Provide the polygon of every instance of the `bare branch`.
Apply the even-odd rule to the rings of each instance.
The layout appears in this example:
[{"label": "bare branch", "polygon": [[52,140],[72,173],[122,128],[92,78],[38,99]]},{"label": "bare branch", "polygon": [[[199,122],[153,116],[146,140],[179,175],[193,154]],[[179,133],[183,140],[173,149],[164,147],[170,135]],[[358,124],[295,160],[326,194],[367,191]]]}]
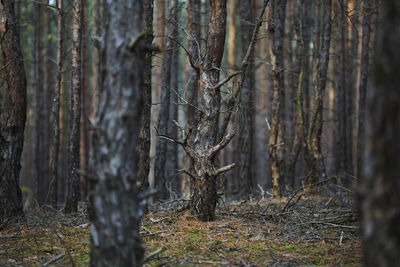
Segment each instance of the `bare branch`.
[{"label": "bare branch", "polygon": [[233,77],[237,76],[237,75],[242,73],[242,71],[239,71],[232,73],[229,75],[224,79],[217,84],[212,87],[213,90],[217,90],[218,89],[225,84],[230,81]]},{"label": "bare branch", "polygon": [[217,176],[232,169],[236,166],[236,163],[235,163],[228,165],[220,168],[213,172],[212,175],[213,176]]},{"label": "bare branch", "polygon": [[214,157],[218,151],[219,151],[222,149],[231,141],[235,134],[235,132],[230,132],[216,145],[209,150],[208,155],[207,157],[210,159]]}]

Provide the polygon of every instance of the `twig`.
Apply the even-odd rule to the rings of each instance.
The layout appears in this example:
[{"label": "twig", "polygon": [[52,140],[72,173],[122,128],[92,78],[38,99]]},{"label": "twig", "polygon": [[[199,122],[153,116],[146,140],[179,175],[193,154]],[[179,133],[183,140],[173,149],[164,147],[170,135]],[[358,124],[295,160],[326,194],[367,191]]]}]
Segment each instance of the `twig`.
[{"label": "twig", "polygon": [[151,253],[144,259],[143,258],[142,264],[148,261],[150,261],[150,259],[160,253],[164,250],[164,247],[162,247],[160,248],[155,251]]},{"label": "twig", "polygon": [[48,266],[53,263],[57,261],[66,255],[66,253],[64,252],[58,255],[54,258],[50,260],[42,265],[41,265],[42,267],[47,266]]}]

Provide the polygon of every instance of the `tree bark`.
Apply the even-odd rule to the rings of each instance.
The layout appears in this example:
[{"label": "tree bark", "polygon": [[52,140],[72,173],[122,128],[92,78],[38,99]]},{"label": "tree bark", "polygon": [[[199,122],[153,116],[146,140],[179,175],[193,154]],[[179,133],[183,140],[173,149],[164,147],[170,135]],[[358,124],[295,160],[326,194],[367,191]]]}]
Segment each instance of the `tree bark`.
[{"label": "tree bark", "polygon": [[269,31],[270,31],[272,42],[270,53],[272,66],[273,91],[272,110],[271,127],[269,139],[269,144],[268,148],[271,161],[271,168],[273,183],[273,195],[276,197],[280,197],[282,193],[281,191],[283,186],[285,165],[284,158],[284,102],[285,104],[284,87],[283,45],[284,35],[286,0],[280,1],[273,0],[271,7],[271,19],[275,22],[270,25]]},{"label": "tree bark", "polygon": [[378,40],[373,73],[373,85],[367,95],[368,109],[366,116],[366,141],[365,152],[362,158],[362,172],[360,193],[361,197],[360,207],[362,216],[362,227],[364,254],[364,265],[369,266],[400,266],[399,254],[400,248],[400,232],[399,228],[400,222],[400,181],[398,177],[400,170],[400,159],[398,155],[400,148],[399,138],[400,134],[400,93],[399,89],[400,77],[398,73],[400,66],[400,9],[399,2],[395,0],[386,0],[381,3],[383,6],[380,27],[378,34]]},{"label": "tree bark", "polygon": [[[171,81],[171,71],[173,51],[175,47],[174,40],[172,40],[174,32],[175,25],[173,24],[173,20],[177,11],[177,0],[173,0],[169,2],[169,8],[168,15],[169,21],[167,29],[167,37],[165,41],[165,48],[163,56],[162,69],[162,84],[161,99],[157,130],[159,134],[168,135],[168,123],[170,119],[170,111],[171,87],[170,89]],[[168,149],[167,140],[159,137],[157,140],[155,166],[155,188],[159,191],[155,199],[165,200],[169,197],[167,188],[168,182],[166,169],[167,153]]]},{"label": "tree bark", "polygon": [[[185,97],[190,104],[186,105],[185,109],[186,121],[185,128],[187,132],[192,126],[197,124],[197,111],[195,108],[198,104],[197,98],[198,98],[199,79],[197,71],[193,70],[189,63],[187,63],[185,73],[186,76]],[[191,36],[188,41],[188,50],[193,58],[198,58],[200,49],[200,37],[201,31],[200,16],[201,0],[190,0],[187,2],[188,22],[188,34]],[[182,190],[182,194],[185,199],[189,198],[191,195],[191,180],[190,176],[186,174],[182,174],[182,182],[181,186]],[[185,154],[183,160],[183,168],[191,172],[193,171],[193,162],[191,158]],[[189,141],[192,143],[193,139]]]},{"label": "tree bark", "polygon": [[369,66],[369,46],[370,40],[371,24],[370,19],[371,13],[370,6],[371,8],[370,0],[363,0],[363,6],[362,27],[361,50],[361,57],[358,74],[359,79],[358,84],[359,101],[358,106],[358,123],[357,146],[357,150],[356,155],[357,161],[356,168],[356,172],[355,176],[359,178],[361,167],[361,161],[362,151],[364,151],[365,132],[366,106],[366,100],[367,86]]},{"label": "tree bark", "polygon": [[14,1],[8,0],[0,1],[0,33],[2,37],[0,41],[3,63],[6,67],[2,69],[5,90],[2,99],[0,114],[0,214],[0,218],[6,218],[16,216],[22,214],[22,196],[19,184],[20,161],[23,148],[27,101],[26,82],[26,78],[23,59],[20,44],[18,28],[14,12]]},{"label": "tree bark", "polygon": [[83,0],[74,0],[72,12],[73,12],[72,46],[71,55],[72,53],[71,66],[71,75],[70,108],[69,112],[70,118],[70,134],[68,144],[68,189],[64,212],[69,213],[76,212],[80,195],[80,177],[78,171],[80,167],[80,128],[81,106],[81,92],[82,88],[81,79],[81,54],[82,26],[83,16],[82,11]]},{"label": "tree bark", "polygon": [[51,178],[49,190],[49,202],[53,207],[57,207],[58,197],[57,199],[58,189],[58,156],[60,148],[60,97],[62,81],[63,61],[64,61],[63,50],[63,46],[64,42],[63,38],[64,24],[64,14],[63,1],[59,0],[57,2],[58,13],[57,14],[57,56],[56,63],[57,67],[56,76],[56,80],[54,93],[52,109],[53,119],[53,143],[51,153],[50,163],[51,169]]},{"label": "tree bark", "polygon": [[[237,171],[239,182],[239,195],[240,199],[249,199],[250,195],[252,192],[252,157],[253,135],[254,114],[253,103],[253,95],[255,90],[254,59],[253,52],[249,59],[249,63],[247,69],[246,74],[240,94],[240,98],[239,119],[239,131],[237,149],[238,147],[237,157],[239,164]],[[244,1],[242,0],[240,4],[241,29],[242,35],[242,54],[245,54],[251,42],[252,36],[252,32],[255,22],[255,18],[252,7],[252,1]]]},{"label": "tree bark", "polygon": [[[139,191],[146,191],[149,187],[149,182],[150,158],[151,135],[150,130],[151,115],[152,97],[152,85],[151,81],[152,65],[152,52],[146,53],[144,75],[143,101],[144,105],[142,111],[141,122],[140,137],[139,141],[140,147],[140,154],[138,168],[138,177],[140,184]],[[146,36],[146,42],[148,46],[151,46],[153,41],[153,0],[145,0],[144,12],[144,18],[145,30],[152,33]]]},{"label": "tree bark", "polygon": [[335,3],[337,16],[336,26],[337,24],[336,34],[336,39],[335,52],[336,56],[334,59],[335,68],[334,69],[334,82],[335,86],[334,91],[334,125],[335,125],[333,133],[333,169],[332,174],[340,176],[343,180],[346,175],[348,161],[352,159],[347,158],[347,131],[351,131],[347,127],[347,119],[348,115],[346,110],[347,94],[348,89],[346,76],[348,75],[347,64],[347,47],[346,43],[347,37],[346,16],[344,8],[341,3]]},{"label": "tree bark", "polygon": [[142,89],[144,85],[145,53],[146,40],[141,40],[139,36],[143,33],[144,25],[144,0],[116,0],[105,2],[105,34],[103,54],[104,77],[102,81],[102,93],[100,97],[99,109],[95,119],[95,129],[93,139],[93,162],[94,178],[97,182],[93,195],[94,210],[91,232],[91,266],[140,266],[144,254],[139,235],[139,224],[143,212],[142,207],[139,203],[142,199],[138,192],[136,185],[138,177],[139,143],[141,112],[143,105]]},{"label": "tree bark", "polygon": [[194,160],[194,172],[197,177],[193,182],[193,195],[191,201],[191,210],[200,220],[207,221],[211,221],[215,219],[215,210],[217,198],[215,168],[213,164],[214,156],[209,153],[209,150],[216,145],[219,114],[220,97],[219,88],[213,89],[219,79],[219,69],[221,65],[225,41],[226,19],[226,0],[221,1],[211,0],[209,3],[210,18],[209,19],[204,59],[200,67],[199,79],[200,107],[202,111],[200,119],[195,132],[194,150],[196,151],[197,156]]},{"label": "tree bark", "polygon": [[309,168],[309,172],[307,176],[307,183],[310,185],[314,183],[319,179],[323,179],[326,177],[326,173],[323,154],[322,151],[321,140],[323,124],[323,102],[325,93],[329,60],[329,55],[331,35],[331,20],[332,0],[323,0],[321,3],[321,11],[322,25],[320,49],[319,50],[317,62],[317,72],[316,91],[314,97],[314,102],[312,116],[306,138],[305,157],[306,162]]},{"label": "tree bark", "polygon": [[[170,72],[171,76],[170,80],[170,84],[168,90],[171,90],[170,97],[169,115],[168,130],[169,136],[175,139],[177,138],[178,134],[177,128],[175,124],[170,122],[177,121],[178,123],[178,106],[180,99],[178,99],[179,90],[179,86],[178,82],[179,78],[179,48],[176,41],[180,42],[179,37],[178,27],[174,25],[171,37],[175,40],[172,44]],[[167,147],[167,159],[166,170],[168,189],[169,187],[170,198],[176,198],[180,197],[180,176],[177,171],[179,167],[178,160],[178,148],[176,143],[172,142],[168,142]],[[170,23],[177,24],[175,23],[179,23],[179,2],[178,2],[174,11],[173,15],[174,17],[170,18]]]},{"label": "tree bark", "polygon": [[[81,94],[81,98],[80,141],[80,168],[84,174],[88,174],[89,156],[89,127],[88,122],[90,111],[89,99],[90,91],[90,71],[89,44],[89,19],[88,21],[89,7],[88,2],[84,1],[82,4],[82,15],[83,17],[81,23],[82,40],[81,55],[81,87],[82,85]],[[80,178],[80,198],[85,199],[88,194],[88,182],[87,175],[82,175],[81,173]]]}]

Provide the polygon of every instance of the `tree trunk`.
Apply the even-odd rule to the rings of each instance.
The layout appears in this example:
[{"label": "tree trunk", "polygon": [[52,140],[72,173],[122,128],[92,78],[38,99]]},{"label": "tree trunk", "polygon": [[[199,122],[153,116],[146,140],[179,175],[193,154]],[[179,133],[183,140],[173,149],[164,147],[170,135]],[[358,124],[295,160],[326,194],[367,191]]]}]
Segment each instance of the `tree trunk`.
[{"label": "tree trunk", "polygon": [[[239,131],[237,149],[238,147],[237,156],[239,164],[237,170],[239,181],[239,195],[240,199],[249,199],[250,195],[253,191],[252,186],[252,157],[253,135],[253,125],[254,121],[253,108],[253,94],[255,90],[254,61],[253,52],[250,57],[242,89],[241,88],[240,96],[239,121]],[[241,27],[242,37],[242,54],[245,54],[250,44],[252,37],[252,31],[254,27],[255,19],[251,3],[253,1],[241,1],[240,6]]]},{"label": "tree trunk", "polygon": [[53,207],[57,207],[57,203],[58,199],[57,197],[58,191],[58,157],[60,146],[60,97],[62,81],[63,61],[64,61],[63,52],[63,44],[64,16],[63,1],[58,0],[57,5],[58,10],[57,19],[57,56],[56,63],[57,67],[55,88],[54,93],[52,110],[53,118],[53,143],[51,153],[51,179],[49,191],[49,202]]},{"label": "tree trunk", "polygon": [[[186,78],[186,84],[185,88],[186,92],[185,99],[191,103],[185,106],[186,123],[185,128],[188,132],[190,127],[197,124],[196,115],[198,115],[195,108],[198,104],[197,98],[198,96],[199,79],[197,71],[193,70],[189,63],[187,63],[185,72]],[[188,32],[191,37],[188,41],[188,51],[194,58],[198,58],[200,49],[200,32],[201,28],[200,21],[200,17],[201,0],[190,0],[187,2],[188,22]],[[186,199],[191,196],[191,183],[190,176],[186,174],[182,174],[182,182],[181,186],[182,190],[182,196]],[[185,154],[183,160],[183,168],[191,172],[193,171],[193,162],[191,158]],[[189,141],[192,143],[193,139]]]},{"label": "tree trunk", "polygon": [[273,183],[273,195],[276,197],[280,197],[282,193],[281,191],[283,186],[284,178],[284,172],[285,168],[284,163],[284,115],[283,117],[285,99],[284,96],[284,84],[283,47],[285,19],[286,0],[280,1],[273,0],[271,7],[271,15],[270,19],[275,22],[270,25],[269,31],[270,31],[272,42],[270,53],[272,66],[273,91],[272,110],[271,127],[269,139],[269,144],[268,148],[271,160],[271,168]]},{"label": "tree trunk", "polygon": [[14,1],[8,0],[0,1],[0,33],[2,37],[0,41],[3,63],[7,67],[2,69],[2,73],[5,88],[1,105],[0,116],[0,214],[0,218],[6,218],[16,216],[22,214],[22,198],[21,191],[19,187],[19,173],[21,168],[20,161],[23,148],[27,101],[26,98],[26,77],[24,67],[24,63],[21,50],[18,29],[18,25],[15,18],[14,9]]},{"label": "tree trunk", "polygon": [[[81,130],[80,137],[80,169],[86,174],[88,174],[89,156],[89,127],[88,122],[90,111],[89,98],[90,92],[89,83],[90,71],[89,44],[89,22],[88,18],[89,8],[88,4],[85,0],[82,5],[82,16],[83,16],[81,24],[82,39],[81,58],[81,87],[82,85],[81,94],[81,115],[80,126]],[[88,182],[87,175],[80,175],[80,182],[81,186],[80,191],[80,198],[85,199],[88,194]]]},{"label": "tree trunk", "polygon": [[362,227],[364,254],[364,265],[369,266],[400,266],[399,252],[400,248],[400,233],[399,229],[400,221],[400,180],[398,179],[400,171],[400,159],[398,155],[400,148],[399,138],[400,134],[400,93],[399,89],[400,77],[398,73],[400,66],[400,8],[398,0],[386,0],[382,2],[383,8],[380,24],[381,27],[378,31],[378,41],[373,72],[374,82],[367,96],[368,106],[366,126],[366,144],[362,162],[362,172],[360,193],[361,197],[360,207],[362,216]]},{"label": "tree trunk", "polygon": [[[171,81],[171,71],[173,51],[175,45],[173,39],[172,41],[175,25],[172,23],[178,8],[177,4],[177,0],[169,1],[169,9],[168,16],[171,21],[168,23],[167,34],[170,38],[167,37],[165,41],[165,47],[162,65],[162,82],[161,101],[157,128],[158,134],[168,135],[168,123],[170,119],[170,109],[171,87],[170,89]],[[155,187],[158,191],[157,199],[164,200],[168,199],[168,193],[167,186],[168,182],[166,170],[167,152],[168,149],[167,140],[163,138],[158,138],[157,141],[155,167]]]},{"label": "tree trunk", "polygon": [[364,151],[365,121],[366,117],[365,113],[366,105],[366,100],[367,84],[368,76],[369,54],[369,49],[371,25],[370,18],[371,14],[370,5],[371,7],[370,0],[363,0],[363,6],[362,27],[361,50],[361,57],[358,74],[359,79],[358,84],[359,101],[358,106],[358,123],[357,146],[357,150],[356,155],[357,161],[356,168],[356,172],[355,176],[358,177],[360,176],[360,172],[362,151]]},{"label": "tree trunk", "polygon": [[[170,122],[174,121],[178,122],[178,101],[180,101],[177,95],[179,92],[178,80],[179,78],[179,48],[176,42],[173,40],[172,47],[171,56],[170,75],[171,73],[170,84],[168,90],[170,90],[170,98],[168,130],[169,136],[176,139],[178,135],[177,128],[175,124]],[[176,198],[180,197],[180,176],[177,171],[179,167],[178,160],[178,148],[176,143],[172,142],[168,142],[167,147],[167,155],[166,170],[168,190],[170,194],[170,198]],[[172,21],[170,22],[179,22],[179,10],[178,2],[174,11]],[[172,30],[172,38],[180,43],[178,29],[175,25]]]},{"label": "tree trunk", "polygon": [[72,47],[71,73],[70,108],[69,112],[70,118],[70,133],[68,145],[68,188],[67,197],[64,210],[65,213],[69,213],[76,212],[80,195],[80,179],[78,171],[80,167],[80,128],[81,106],[81,92],[82,88],[81,81],[81,53],[82,23],[83,19],[82,8],[83,3],[82,0],[74,0],[72,12],[73,12]]},{"label": "tree trunk", "polygon": [[93,201],[94,217],[92,221],[91,238],[91,266],[140,266],[144,251],[141,245],[139,234],[139,224],[143,210],[139,203],[142,199],[136,187],[139,156],[139,143],[141,112],[143,105],[142,89],[144,85],[145,51],[146,40],[132,42],[143,30],[144,0],[116,0],[105,2],[105,32],[103,65],[104,69],[104,77],[102,81],[102,93],[100,97],[99,109],[95,121],[95,130],[93,138],[93,164],[94,176],[97,181],[94,192]]},{"label": "tree trunk", "polygon": [[325,93],[329,60],[330,41],[331,29],[331,20],[332,0],[323,0],[321,4],[322,31],[321,32],[321,46],[319,50],[317,62],[317,72],[316,91],[314,97],[314,102],[312,116],[307,134],[307,137],[305,151],[305,159],[309,168],[309,173],[307,176],[307,183],[310,185],[322,178],[323,180],[326,176],[324,161],[324,158],[322,152],[321,140],[323,124],[323,102]]},{"label": "tree trunk", "polygon": [[215,220],[215,210],[217,198],[216,185],[216,176],[215,168],[213,164],[215,153],[210,153],[210,149],[216,145],[219,114],[220,97],[219,88],[214,88],[219,79],[219,69],[221,65],[225,41],[226,19],[226,1],[210,0],[209,5],[210,17],[208,25],[208,30],[205,51],[205,56],[200,68],[199,79],[200,91],[200,109],[203,111],[198,124],[196,128],[194,146],[197,156],[194,160],[194,172],[196,176],[193,186],[193,194],[191,202],[191,210],[200,220],[207,221]]},{"label": "tree trunk", "polygon": [[347,63],[346,55],[347,51],[346,41],[347,36],[346,31],[347,33],[346,20],[347,20],[344,8],[341,3],[335,3],[337,16],[336,26],[337,24],[336,34],[336,39],[335,52],[336,56],[334,59],[335,68],[334,69],[334,82],[335,86],[334,91],[334,125],[335,125],[333,133],[333,175],[337,175],[344,179],[346,175],[347,165],[349,160],[347,157],[347,131],[349,131],[346,124],[348,115],[346,110],[347,94],[348,89],[346,76],[348,75],[346,63]]},{"label": "tree trunk", "polygon": [[[152,65],[152,56],[151,52],[146,54],[145,63],[144,76],[143,99],[143,106],[141,118],[141,124],[139,144],[140,144],[140,154],[138,168],[138,179],[140,183],[139,191],[146,191],[149,187],[149,183],[150,157],[151,136],[150,129],[151,114],[152,98],[152,85],[151,81]],[[145,0],[144,12],[144,18],[145,30],[153,33],[153,0]],[[151,46],[153,41],[153,34],[149,34],[146,38],[147,45]]]}]

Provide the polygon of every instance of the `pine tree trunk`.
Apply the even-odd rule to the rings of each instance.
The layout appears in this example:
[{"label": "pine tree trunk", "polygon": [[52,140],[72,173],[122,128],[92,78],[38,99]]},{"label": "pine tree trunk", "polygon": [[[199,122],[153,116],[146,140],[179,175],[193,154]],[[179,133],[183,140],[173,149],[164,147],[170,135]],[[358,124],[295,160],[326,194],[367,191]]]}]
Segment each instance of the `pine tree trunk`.
[{"label": "pine tree trunk", "polygon": [[366,118],[366,145],[362,160],[361,189],[360,187],[361,199],[360,207],[361,209],[364,256],[364,266],[400,266],[400,233],[399,229],[400,221],[400,182],[399,178],[400,168],[400,159],[398,155],[400,148],[399,138],[400,134],[400,93],[399,89],[400,79],[398,71],[400,67],[400,6],[398,0],[386,0],[381,3],[383,8],[378,35],[378,40],[373,71],[374,83],[367,95],[368,107]]},{"label": "pine tree trunk", "polygon": [[[149,187],[149,182],[150,158],[151,135],[150,130],[151,115],[152,97],[152,85],[151,81],[152,65],[152,54],[147,52],[145,60],[144,78],[143,101],[144,105],[142,111],[141,124],[139,144],[140,144],[140,157],[138,167],[138,177],[140,184],[139,191],[146,191]],[[145,29],[150,32],[153,32],[153,0],[145,0],[144,12]],[[151,34],[146,37],[146,42],[150,47],[153,41],[153,35]]]},{"label": "pine tree trunk", "polygon": [[[240,93],[239,124],[239,131],[237,148],[238,148],[237,154],[239,165],[237,170],[239,181],[239,195],[240,199],[249,199],[250,195],[253,191],[252,186],[252,157],[253,135],[254,114],[253,113],[253,94],[255,90],[254,61],[253,53],[250,59],[242,89]],[[245,54],[251,42],[255,19],[252,8],[251,1],[242,1],[240,5],[240,9],[242,40],[242,54]]]},{"label": "pine tree trunk", "polygon": [[370,5],[371,7],[370,0],[363,0],[363,9],[364,13],[362,17],[362,27],[361,50],[361,58],[359,67],[359,71],[358,78],[359,76],[358,87],[359,98],[358,109],[358,124],[357,147],[357,159],[356,172],[355,176],[358,177],[360,176],[361,161],[362,151],[364,151],[365,128],[366,110],[366,97],[368,76],[369,54],[369,49],[371,25],[370,18],[371,14]]},{"label": "pine tree trunk", "polygon": [[[170,118],[171,81],[171,71],[173,51],[175,46],[174,41],[170,38],[166,38],[165,43],[165,48],[163,56],[162,69],[162,80],[161,99],[157,130],[159,134],[168,135],[168,125]],[[159,191],[155,199],[165,200],[169,197],[167,188],[168,186],[168,182],[166,168],[167,155],[168,147],[167,140],[163,138],[158,138],[157,140],[155,166],[155,188]],[[169,2],[168,18],[172,19],[167,28],[167,35],[172,38],[175,26],[172,22],[178,9],[177,0],[174,0]]]},{"label": "pine tree trunk", "polygon": [[286,0],[279,1],[273,0],[271,7],[271,18],[274,22],[269,29],[272,39],[272,43],[270,52],[272,67],[273,90],[272,110],[271,127],[269,139],[269,144],[268,148],[271,161],[271,168],[273,183],[273,195],[276,197],[280,197],[282,193],[281,191],[283,187],[285,166],[284,165],[284,115],[283,117],[285,99],[284,95],[283,48]]},{"label": "pine tree trunk", "polygon": [[1,72],[5,88],[0,105],[0,208],[0,219],[16,216],[22,214],[22,195],[19,186],[19,175],[21,167],[20,163],[23,146],[27,103],[26,78],[23,59],[20,44],[18,28],[14,12],[14,1],[8,0],[0,1],[0,33],[2,37],[0,41],[3,63],[8,68],[4,68]]},{"label": "pine tree trunk", "polygon": [[141,200],[136,186],[137,178],[137,164],[139,160],[139,142],[141,115],[143,104],[142,89],[144,85],[145,53],[144,49],[146,41],[142,40],[131,46],[132,42],[143,30],[144,0],[115,0],[105,2],[105,34],[103,55],[104,77],[102,81],[102,93],[100,97],[99,108],[95,121],[95,129],[93,139],[93,164],[94,176],[97,181],[93,196],[94,210],[91,232],[91,266],[141,266],[144,251],[141,245],[139,230],[140,219],[143,212],[142,207],[138,204]]},{"label": "pine tree trunk", "polygon": [[69,112],[70,120],[70,132],[68,144],[68,189],[64,212],[69,213],[76,212],[80,195],[80,177],[78,171],[80,167],[80,128],[81,106],[81,92],[82,88],[81,81],[81,55],[82,23],[83,19],[82,8],[83,3],[82,0],[74,0],[73,3],[72,41],[71,60],[71,83],[70,108]]},{"label": "pine tree trunk", "polygon": [[326,177],[326,173],[322,151],[321,141],[323,124],[323,102],[325,93],[329,60],[329,55],[331,35],[331,20],[332,0],[323,0],[321,4],[322,31],[320,32],[321,36],[321,40],[317,62],[317,77],[312,116],[307,134],[307,137],[305,151],[305,159],[310,171],[307,176],[307,183],[310,185],[314,183],[320,179],[324,179]]},{"label": "pine tree trunk", "polygon": [[200,108],[203,112],[195,131],[196,135],[194,143],[194,149],[197,155],[194,164],[194,172],[196,176],[193,186],[193,196],[191,202],[191,210],[200,220],[207,221],[211,221],[215,219],[215,210],[217,198],[215,169],[213,162],[215,154],[213,155],[209,153],[211,148],[216,145],[220,103],[220,97],[219,88],[213,89],[219,80],[219,69],[221,65],[225,41],[226,19],[226,1],[210,0],[209,5],[210,17],[208,27],[207,40],[205,50],[205,56],[200,68],[199,81],[200,86],[199,90],[200,94]]},{"label": "pine tree trunk", "polygon": [[[90,110],[89,101],[90,89],[89,85],[90,71],[89,44],[89,22],[88,18],[89,8],[88,4],[85,0],[82,5],[82,12],[83,16],[81,24],[82,39],[81,58],[81,83],[82,87],[81,92],[81,117],[80,126],[81,130],[80,137],[80,168],[85,174],[89,173],[88,169],[89,161],[89,124],[88,126]],[[80,175],[80,182],[81,186],[80,191],[80,198],[85,199],[88,194],[88,182],[87,175]]]},{"label": "pine tree trunk", "polygon": [[[188,131],[190,127],[197,124],[196,118],[197,116],[197,111],[195,108],[198,104],[197,98],[199,85],[198,82],[199,79],[197,71],[193,70],[189,63],[187,63],[185,72],[186,78],[186,84],[185,88],[186,92],[185,98],[190,104],[185,107],[186,123],[185,129]],[[194,58],[198,58],[200,47],[200,17],[201,0],[190,0],[187,2],[188,22],[188,32],[193,38],[188,40],[188,50]],[[191,180],[190,176],[186,174],[182,174],[182,182],[181,186],[182,190],[182,196],[186,199],[190,197],[191,193]],[[193,171],[193,162],[191,158],[185,154],[183,160],[183,168],[191,172]]]},{"label": "pine tree trunk", "polygon": [[49,191],[49,202],[53,207],[57,207],[58,181],[58,168],[59,158],[58,156],[60,148],[60,97],[62,81],[63,61],[64,61],[63,52],[63,46],[64,42],[63,38],[64,20],[64,14],[63,1],[58,1],[57,6],[58,10],[57,19],[57,56],[56,63],[57,67],[55,88],[53,96],[52,114],[53,116],[53,143],[51,153],[50,165],[51,169],[51,179]]}]

